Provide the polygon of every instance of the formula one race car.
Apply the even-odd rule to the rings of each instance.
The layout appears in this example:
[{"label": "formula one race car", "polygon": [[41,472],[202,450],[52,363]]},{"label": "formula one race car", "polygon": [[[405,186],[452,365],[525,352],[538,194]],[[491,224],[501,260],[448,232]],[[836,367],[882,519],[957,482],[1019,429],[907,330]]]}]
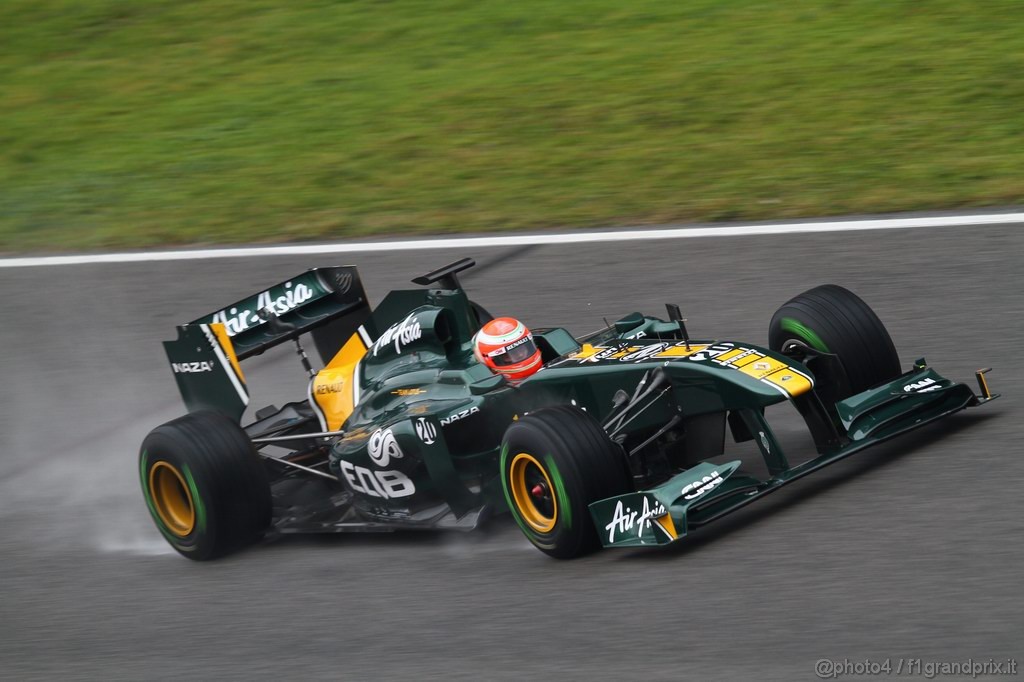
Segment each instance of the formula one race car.
[{"label": "formula one race car", "polygon": [[[164,344],[188,414],[154,429],[142,444],[139,462],[143,493],[156,526],[174,548],[191,559],[210,559],[253,542],[270,530],[285,533],[477,528],[491,513],[509,510],[528,540],[555,558],[573,558],[599,547],[664,545],[801,477],[867,447],[950,414],[993,400],[982,369],[976,373],[981,395],[936,373],[921,359],[903,373],[894,346],[880,320],[858,296],[836,285],[818,286],[787,301],[770,320],[768,347],[719,339],[691,340],[678,306],[668,305],[667,321],[635,312],[579,339],[562,328],[535,329],[533,339],[543,358],[544,368],[518,384],[491,372],[472,352],[474,335],[491,316],[465,294],[456,276],[475,262],[463,259],[412,281],[427,288],[391,291],[371,314],[356,267],[317,268],[178,328],[178,338]],[[264,407],[244,426],[239,425],[250,399],[240,362],[291,339],[310,378],[307,396],[279,407]],[[818,454],[794,466],[765,417],[765,407],[789,401],[805,420]],[[762,454],[768,474],[757,476],[722,458],[726,433]],[[326,364],[315,372],[299,340],[308,332]]]}]

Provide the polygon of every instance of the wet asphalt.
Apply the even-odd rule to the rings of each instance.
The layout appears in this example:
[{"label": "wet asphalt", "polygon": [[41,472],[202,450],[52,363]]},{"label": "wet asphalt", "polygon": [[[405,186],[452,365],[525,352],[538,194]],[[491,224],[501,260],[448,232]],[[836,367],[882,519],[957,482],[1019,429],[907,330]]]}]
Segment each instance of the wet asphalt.
[{"label": "wet asphalt", "polygon": [[[859,662],[1002,660],[1024,656],[1024,502],[1024,449],[1021,444],[1024,230],[1013,225],[812,235],[720,238],[438,251],[10,269],[0,269],[0,567],[0,679],[522,679],[814,679],[818,659]],[[138,444],[149,429],[183,412],[159,341],[173,337],[173,326],[313,266],[356,263],[372,300],[449,260],[469,255],[481,264],[462,279],[474,298],[494,313],[517,315],[533,326],[563,325],[579,335],[633,310],[662,314],[665,302],[680,303],[693,336],[764,342],[771,313],[790,296],[823,282],[843,284],[868,301],[887,325],[906,366],[922,355],[945,376],[973,383],[974,369],[991,366],[990,384],[1003,398],[877,447],[815,474],[663,551],[610,552],[571,562],[554,562],[533,549],[510,522],[500,519],[480,533],[290,538],[264,544],[217,562],[196,565],[167,548],[146,514],[135,471]],[[246,363],[255,406],[300,396],[306,387],[301,368],[285,347]],[[781,415],[783,442],[809,453],[810,441],[790,415]]]}]

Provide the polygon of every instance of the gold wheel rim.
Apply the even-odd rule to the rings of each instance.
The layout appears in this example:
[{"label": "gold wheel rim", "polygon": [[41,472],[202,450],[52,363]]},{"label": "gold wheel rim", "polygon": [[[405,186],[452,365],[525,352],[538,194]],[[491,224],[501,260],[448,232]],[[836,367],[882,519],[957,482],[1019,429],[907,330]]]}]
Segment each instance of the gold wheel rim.
[{"label": "gold wheel rim", "polygon": [[[557,499],[548,473],[542,464],[534,457],[527,453],[519,453],[513,459],[510,466],[510,485],[517,510],[524,521],[534,530],[540,533],[547,533],[554,529],[558,516]],[[547,496],[543,498],[544,504],[539,504],[538,496],[532,491],[539,485],[546,486]],[[546,509],[550,505],[550,514]]]},{"label": "gold wheel rim", "polygon": [[150,495],[157,513],[165,528],[178,537],[185,537],[193,531],[195,524],[195,507],[191,493],[182,475],[177,468],[165,461],[157,461],[150,470],[148,483]]}]

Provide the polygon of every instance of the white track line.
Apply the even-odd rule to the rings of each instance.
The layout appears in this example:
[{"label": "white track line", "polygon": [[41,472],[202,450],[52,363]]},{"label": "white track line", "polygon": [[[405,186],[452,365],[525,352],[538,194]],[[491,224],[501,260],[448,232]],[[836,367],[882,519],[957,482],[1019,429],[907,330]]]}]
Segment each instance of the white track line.
[{"label": "white track line", "polygon": [[342,254],[437,249],[451,249],[604,242],[819,233],[855,231],[993,225],[1024,223],[1024,213],[1010,213],[809,222],[785,224],[623,230],[609,231],[584,231],[479,237],[443,237],[414,240],[281,245],[273,246],[165,251],[110,253],[0,259],[0,268],[53,266],[103,263],[122,263],[302,255]]}]

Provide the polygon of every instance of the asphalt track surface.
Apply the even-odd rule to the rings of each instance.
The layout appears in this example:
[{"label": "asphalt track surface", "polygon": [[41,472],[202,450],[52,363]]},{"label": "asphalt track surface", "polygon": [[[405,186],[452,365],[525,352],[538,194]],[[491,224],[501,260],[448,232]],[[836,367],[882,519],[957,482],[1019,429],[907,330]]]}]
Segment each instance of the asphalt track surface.
[{"label": "asphalt track surface", "polygon": [[[1021,658],[1024,653],[1024,518],[1021,431],[1024,230],[1006,226],[493,248],[474,253],[440,251],[1,269],[2,322],[0,333],[0,677],[8,679],[519,679],[814,679],[817,659],[957,661]],[[681,303],[694,336],[764,342],[771,312],[790,296],[824,281],[847,285],[870,303],[889,327],[905,366],[921,355],[946,376],[972,382],[975,368],[991,366],[990,384],[1003,398],[852,457],[782,490],[664,551],[606,552],[573,563],[552,561],[533,549],[509,521],[496,521],[483,533],[285,538],[206,565],[183,560],[166,546],[147,516],[136,476],[137,446],[150,428],[182,412],[160,343],[179,323],[315,265],[358,264],[372,302],[424,271],[467,254],[481,264],[463,279],[472,296],[495,313],[515,314],[533,326],[562,325],[580,334],[633,309],[659,314],[667,300]],[[304,393],[302,370],[286,348],[246,363],[255,407]],[[797,420],[785,417],[782,442],[810,451]]]}]

